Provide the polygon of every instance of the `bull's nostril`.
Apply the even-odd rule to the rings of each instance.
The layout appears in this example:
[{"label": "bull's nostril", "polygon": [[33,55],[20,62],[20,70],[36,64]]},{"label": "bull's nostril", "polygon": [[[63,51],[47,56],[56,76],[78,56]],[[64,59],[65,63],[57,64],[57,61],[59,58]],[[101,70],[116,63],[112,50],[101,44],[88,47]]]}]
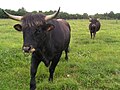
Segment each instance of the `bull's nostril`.
[{"label": "bull's nostril", "polygon": [[23,47],[24,52],[29,52],[31,48],[32,47]]},{"label": "bull's nostril", "polygon": [[32,48],[30,47],[27,49],[30,50]]}]

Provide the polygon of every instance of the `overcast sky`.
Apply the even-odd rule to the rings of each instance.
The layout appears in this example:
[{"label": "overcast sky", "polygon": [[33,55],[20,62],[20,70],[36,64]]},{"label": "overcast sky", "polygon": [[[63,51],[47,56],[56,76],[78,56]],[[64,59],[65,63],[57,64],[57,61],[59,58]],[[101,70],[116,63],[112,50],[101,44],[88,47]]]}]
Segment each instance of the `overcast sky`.
[{"label": "overcast sky", "polygon": [[31,11],[30,12],[35,10],[36,11],[43,11],[56,10],[60,7],[59,6],[61,7],[61,11],[70,13],[74,14],[78,13],[79,14],[88,13],[90,15],[95,14],[97,13],[102,14],[107,12],[108,14],[111,10],[112,11],[115,13],[120,13],[120,0],[1,0],[0,3],[0,8],[5,9],[17,10],[22,7],[24,7],[27,11]]}]

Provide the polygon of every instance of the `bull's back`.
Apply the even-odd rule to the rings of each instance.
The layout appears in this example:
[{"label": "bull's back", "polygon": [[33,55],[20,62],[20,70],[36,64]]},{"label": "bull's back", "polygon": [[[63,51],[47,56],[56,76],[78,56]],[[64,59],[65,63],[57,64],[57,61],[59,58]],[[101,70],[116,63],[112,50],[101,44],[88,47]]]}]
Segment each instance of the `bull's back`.
[{"label": "bull's back", "polygon": [[96,23],[97,29],[97,31],[99,31],[101,26],[100,22],[98,22]]},{"label": "bull's back", "polygon": [[53,29],[52,32],[52,38],[54,42],[54,46],[58,49],[64,49],[69,45],[70,39],[70,26],[65,20],[61,19],[56,19],[51,22],[55,27],[54,31]]}]

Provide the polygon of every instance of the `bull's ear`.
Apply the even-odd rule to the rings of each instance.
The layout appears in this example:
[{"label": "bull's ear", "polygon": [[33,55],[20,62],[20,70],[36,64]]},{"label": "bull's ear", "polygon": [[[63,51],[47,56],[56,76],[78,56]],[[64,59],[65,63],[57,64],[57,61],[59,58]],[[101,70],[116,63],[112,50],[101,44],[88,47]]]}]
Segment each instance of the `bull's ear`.
[{"label": "bull's ear", "polygon": [[90,23],[92,19],[93,18],[89,18]]},{"label": "bull's ear", "polygon": [[16,24],[15,26],[14,24],[14,28],[18,31],[22,31],[22,26],[20,24]]},{"label": "bull's ear", "polygon": [[46,24],[45,26],[45,30],[48,31],[50,31],[54,29],[56,27],[52,24]]}]

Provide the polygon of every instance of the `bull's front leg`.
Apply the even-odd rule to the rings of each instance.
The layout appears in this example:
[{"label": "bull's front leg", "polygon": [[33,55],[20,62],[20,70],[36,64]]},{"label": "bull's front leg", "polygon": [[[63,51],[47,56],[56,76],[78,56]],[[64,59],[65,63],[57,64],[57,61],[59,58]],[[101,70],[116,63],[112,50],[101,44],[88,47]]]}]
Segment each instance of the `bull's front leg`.
[{"label": "bull's front leg", "polygon": [[91,38],[92,40],[92,32],[90,32]]},{"label": "bull's front leg", "polygon": [[36,86],[36,82],[35,78],[38,66],[40,62],[40,61],[35,53],[32,54],[31,64],[30,75],[31,75],[30,86],[30,90],[35,90]]},{"label": "bull's front leg", "polygon": [[62,52],[60,53],[58,53],[54,58],[49,69],[49,73],[50,73],[49,77],[49,81],[53,81],[53,76],[55,69],[55,68],[57,65],[61,56]]}]

